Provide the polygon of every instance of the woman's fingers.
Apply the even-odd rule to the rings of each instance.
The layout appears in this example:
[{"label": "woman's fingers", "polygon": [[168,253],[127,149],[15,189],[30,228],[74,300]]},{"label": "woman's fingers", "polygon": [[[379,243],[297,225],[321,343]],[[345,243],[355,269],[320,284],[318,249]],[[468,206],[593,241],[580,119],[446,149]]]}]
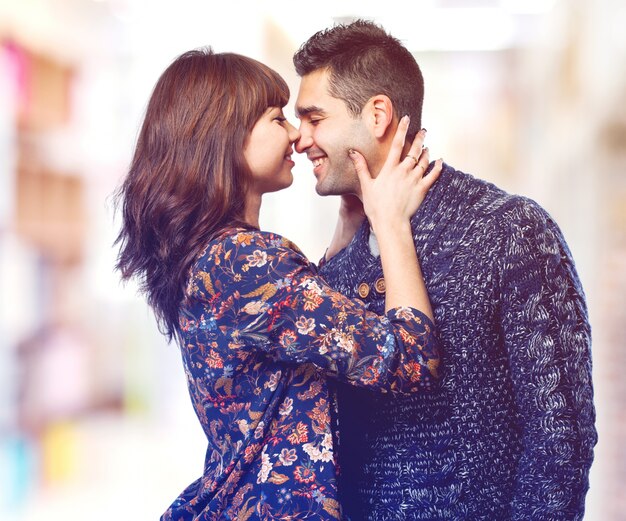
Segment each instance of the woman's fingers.
[{"label": "woman's fingers", "polygon": [[426,135],[426,129],[421,129],[416,135],[408,152],[403,161],[406,161],[409,168],[412,169],[421,166],[424,171],[428,166],[429,162],[428,159],[428,151],[423,146]]},{"label": "woman's fingers", "polygon": [[400,119],[389,153],[385,162],[385,167],[392,168],[400,162],[400,159],[404,146],[406,134],[408,129],[410,120],[409,116],[405,115]]},{"label": "woman's fingers", "polygon": [[429,148],[425,147],[420,154],[418,162],[415,166],[415,170],[422,176],[423,176],[427,169],[430,163]]},{"label": "woman's fingers", "polygon": [[353,149],[348,150],[348,154],[353,163],[355,167],[362,190],[364,190],[368,182],[372,181],[371,173],[369,171],[365,158],[357,151]]},{"label": "woman's fingers", "polygon": [[438,158],[435,162],[433,167],[431,171],[427,176],[423,177],[420,181],[422,183],[422,187],[427,191],[429,190],[438,178],[442,170],[443,160]]}]

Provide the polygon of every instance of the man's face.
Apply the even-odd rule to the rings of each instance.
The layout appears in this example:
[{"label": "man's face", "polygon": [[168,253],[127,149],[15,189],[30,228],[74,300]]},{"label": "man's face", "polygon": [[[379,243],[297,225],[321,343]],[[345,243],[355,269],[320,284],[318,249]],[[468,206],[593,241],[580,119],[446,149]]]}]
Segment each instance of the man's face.
[{"label": "man's face", "polygon": [[360,117],[354,117],[349,111],[344,101],[330,95],[328,91],[328,73],[324,70],[318,70],[302,77],[296,104],[296,112],[300,120],[300,138],[296,143],[296,152],[305,153],[314,166],[313,172],[317,179],[316,190],[319,195],[361,194],[355,167],[347,154],[350,147],[366,155],[373,138]]}]

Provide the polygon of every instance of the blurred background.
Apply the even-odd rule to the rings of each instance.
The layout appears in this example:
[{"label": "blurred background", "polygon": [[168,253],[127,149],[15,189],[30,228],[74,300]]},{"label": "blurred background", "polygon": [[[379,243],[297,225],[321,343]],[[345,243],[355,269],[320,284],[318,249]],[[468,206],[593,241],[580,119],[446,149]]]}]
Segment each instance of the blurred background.
[{"label": "blurred background", "polygon": [[[136,287],[121,285],[114,269],[116,224],[111,197],[126,171],[147,99],[158,76],[179,53],[208,44],[218,51],[234,51],[257,58],[280,71],[296,94],[298,81],[291,64],[292,54],[309,35],[335,22],[360,17],[376,20],[408,46],[422,67],[426,83],[424,121],[433,158],[441,156],[452,165],[539,201],[559,222],[572,251],[587,294],[594,336],[594,373],[599,441],[592,470],[586,520],[608,521],[626,520],[626,359],[626,4],[623,0],[422,0],[409,9],[407,2],[319,1],[310,4],[279,1],[29,0],[0,0],[0,519],[13,521],[58,520],[156,519],[183,488],[201,474],[205,443],[188,397],[177,346],[166,344]],[[311,164],[299,157],[294,172],[296,180],[291,189],[266,197],[261,227],[287,235],[313,259],[319,259],[332,232],[337,201],[315,195]],[[286,114],[295,122],[292,104]]]}]

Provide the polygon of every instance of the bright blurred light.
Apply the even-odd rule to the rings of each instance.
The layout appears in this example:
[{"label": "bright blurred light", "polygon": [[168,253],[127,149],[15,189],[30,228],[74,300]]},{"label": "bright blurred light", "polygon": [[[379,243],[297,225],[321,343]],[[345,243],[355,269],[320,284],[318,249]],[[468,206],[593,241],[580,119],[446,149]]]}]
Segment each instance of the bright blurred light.
[{"label": "bright blurred light", "polygon": [[407,47],[413,51],[472,51],[483,50],[487,51],[504,49],[512,47],[517,41],[517,27],[514,15],[500,8],[466,8],[439,8],[419,10],[416,17],[406,17],[382,18],[381,22],[391,33],[401,38]]},{"label": "bright blurred light", "polygon": [[505,9],[512,13],[519,14],[541,14],[551,10],[554,6],[557,0],[501,0],[501,6]]}]

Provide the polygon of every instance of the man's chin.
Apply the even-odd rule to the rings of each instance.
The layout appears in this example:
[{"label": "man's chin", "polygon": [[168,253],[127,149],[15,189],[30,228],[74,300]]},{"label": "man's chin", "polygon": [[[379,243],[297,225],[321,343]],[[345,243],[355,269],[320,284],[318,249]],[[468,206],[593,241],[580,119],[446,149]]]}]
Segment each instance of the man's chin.
[{"label": "man's chin", "polygon": [[323,196],[331,195],[322,180],[318,180],[315,186],[315,190],[318,195]]},{"label": "man's chin", "polygon": [[356,192],[354,188],[350,187],[326,186],[322,183],[318,183],[315,188],[317,194],[321,196],[340,196],[344,195],[355,194]]},{"label": "man's chin", "polygon": [[326,175],[318,178],[315,187],[317,194],[321,196],[338,196],[356,193],[359,186],[358,179],[338,179],[334,176],[330,175]]},{"label": "man's chin", "polygon": [[328,196],[341,195],[334,190],[324,186],[323,184],[321,184],[316,185],[315,189],[318,195],[323,196]]}]

